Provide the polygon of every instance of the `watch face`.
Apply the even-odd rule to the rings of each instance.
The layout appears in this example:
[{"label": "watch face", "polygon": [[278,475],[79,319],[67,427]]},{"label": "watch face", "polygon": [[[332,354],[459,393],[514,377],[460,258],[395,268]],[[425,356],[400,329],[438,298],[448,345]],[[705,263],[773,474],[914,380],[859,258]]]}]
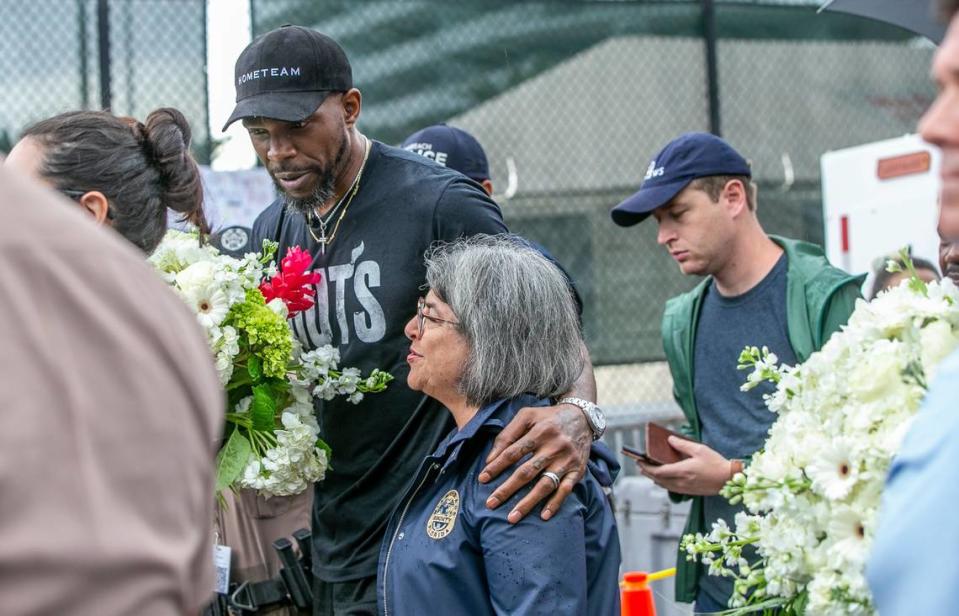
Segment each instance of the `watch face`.
[{"label": "watch face", "polygon": [[605,431],[607,423],[605,416],[598,406],[591,406],[588,413],[591,421],[595,427],[596,431],[601,432]]}]

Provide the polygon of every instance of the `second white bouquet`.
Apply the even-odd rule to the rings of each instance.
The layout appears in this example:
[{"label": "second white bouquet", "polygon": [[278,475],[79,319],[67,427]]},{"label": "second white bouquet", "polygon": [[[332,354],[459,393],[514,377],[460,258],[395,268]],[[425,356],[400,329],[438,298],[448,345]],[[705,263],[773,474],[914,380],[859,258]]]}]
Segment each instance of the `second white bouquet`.
[{"label": "second white bouquet", "polygon": [[[733,529],[721,521],[707,534],[687,535],[681,542],[690,559],[701,559],[711,574],[735,577],[731,615],[778,609],[785,615],[875,614],[864,575],[886,474],[939,363],[959,345],[959,292],[949,279],[927,285],[915,277],[868,303],[860,300],[847,325],[804,363],[794,367],[778,366],[776,357],[765,349],[747,348],[740,357],[740,368],[752,370],[743,389],[749,389],[766,379],[775,382],[778,389],[766,398],[767,407],[778,416],[763,450],[721,491],[732,503],[743,502],[747,511],[738,515]],[[755,546],[759,558],[749,562],[747,545]]]}]

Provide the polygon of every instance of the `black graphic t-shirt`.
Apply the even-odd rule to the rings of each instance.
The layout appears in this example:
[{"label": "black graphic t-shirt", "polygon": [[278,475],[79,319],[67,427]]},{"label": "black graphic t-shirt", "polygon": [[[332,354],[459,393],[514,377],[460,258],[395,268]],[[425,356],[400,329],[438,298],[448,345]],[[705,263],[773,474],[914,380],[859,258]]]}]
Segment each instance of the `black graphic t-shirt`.
[{"label": "black graphic t-shirt", "polygon": [[479,186],[463,176],[409,152],[374,141],[357,192],[324,255],[309,233],[303,215],[289,213],[280,199],[258,216],[253,228],[253,246],[260,247],[264,238],[279,241],[279,256],[297,244],[313,255],[313,268],[322,274],[313,308],[294,317],[292,325],[297,337],[308,350],[329,343],[339,348],[342,367],[358,367],[364,375],[379,367],[395,376],[385,392],[368,396],[355,406],[341,396],[330,402],[315,401],[322,434],[333,450],[325,480],[316,486],[313,520],[313,568],[317,576],[332,583],[375,575],[379,547],[388,516],[420,463],[450,429],[450,415],[439,404],[407,387],[409,343],[402,330],[415,313],[417,298],[425,294],[424,252],[433,242],[481,233],[494,234],[507,232],[499,208]]}]

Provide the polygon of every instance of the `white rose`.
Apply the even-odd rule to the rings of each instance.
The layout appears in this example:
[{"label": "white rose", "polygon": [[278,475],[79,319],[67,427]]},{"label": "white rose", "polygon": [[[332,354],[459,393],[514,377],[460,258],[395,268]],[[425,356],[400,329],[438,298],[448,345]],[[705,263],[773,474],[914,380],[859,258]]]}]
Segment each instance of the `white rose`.
[{"label": "white rose", "polygon": [[921,360],[927,383],[931,381],[939,363],[959,345],[959,338],[949,323],[941,320],[937,320],[923,328],[920,332]]},{"label": "white rose", "polygon": [[215,267],[213,263],[209,261],[199,261],[190,265],[176,275],[176,283],[186,296],[194,293],[200,289],[205,289],[209,287],[213,284],[215,277]]},{"label": "white rose", "polygon": [[893,394],[895,390],[904,386],[901,375],[904,351],[903,344],[897,341],[883,339],[875,342],[867,353],[861,355],[848,378],[849,387],[864,402],[880,399]]}]

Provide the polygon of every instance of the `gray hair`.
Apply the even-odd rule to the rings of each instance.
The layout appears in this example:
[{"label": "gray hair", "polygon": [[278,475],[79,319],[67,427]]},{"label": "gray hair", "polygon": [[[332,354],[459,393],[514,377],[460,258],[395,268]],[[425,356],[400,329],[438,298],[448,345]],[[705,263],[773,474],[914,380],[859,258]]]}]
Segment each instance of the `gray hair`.
[{"label": "gray hair", "polygon": [[459,330],[467,339],[469,354],[459,386],[468,403],[478,405],[531,392],[542,399],[566,394],[582,371],[584,361],[582,340],[572,292],[563,273],[523,239],[508,235],[478,235],[473,237],[435,246],[426,255],[426,280],[432,291],[451,307],[459,322]]}]

